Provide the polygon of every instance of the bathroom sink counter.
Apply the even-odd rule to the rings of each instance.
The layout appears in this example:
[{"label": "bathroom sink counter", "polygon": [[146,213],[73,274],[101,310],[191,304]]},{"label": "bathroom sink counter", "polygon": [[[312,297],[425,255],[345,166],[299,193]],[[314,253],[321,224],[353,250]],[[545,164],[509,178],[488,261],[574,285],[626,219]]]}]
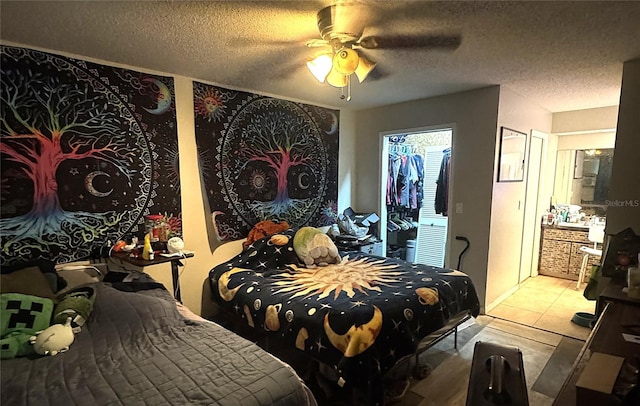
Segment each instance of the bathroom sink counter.
[{"label": "bathroom sink counter", "polygon": [[589,225],[587,225],[582,222],[576,223],[564,222],[560,222],[560,223],[554,226],[550,226],[546,225],[549,227],[563,228],[574,229],[588,230],[589,229]]}]

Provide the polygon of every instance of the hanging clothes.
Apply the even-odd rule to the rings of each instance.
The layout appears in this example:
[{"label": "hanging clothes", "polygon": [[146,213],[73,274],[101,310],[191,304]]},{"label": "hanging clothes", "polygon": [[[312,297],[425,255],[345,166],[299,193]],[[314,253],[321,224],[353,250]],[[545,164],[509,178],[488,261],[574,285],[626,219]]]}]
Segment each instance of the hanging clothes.
[{"label": "hanging clothes", "polygon": [[395,153],[391,153],[389,156],[389,176],[387,188],[387,204],[392,206],[396,206],[400,205],[399,194],[402,187],[403,180],[403,176],[401,172],[402,162],[402,155]]},{"label": "hanging clothes", "polygon": [[436,214],[441,214],[444,216],[448,216],[448,192],[449,186],[450,170],[451,148],[448,148],[443,151],[443,155],[440,168],[439,177],[438,177],[434,204]]},{"label": "hanging clothes", "polygon": [[417,182],[417,170],[412,155],[406,155],[402,157],[402,164],[401,168],[402,182],[401,188],[399,191],[399,200],[401,206],[407,208],[411,208],[411,203],[410,198],[411,194],[410,191],[414,183]]},{"label": "hanging clothes", "polygon": [[422,202],[424,194],[423,185],[424,187],[424,158],[419,154],[414,154],[412,157],[416,171],[416,179],[412,186],[410,190],[411,198],[411,209],[420,209],[422,206]]},{"label": "hanging clothes", "polygon": [[424,175],[424,160],[422,156],[414,153],[415,146],[406,144],[391,144],[389,154],[386,203],[390,206],[411,209],[420,209],[422,202],[423,192],[422,188]]}]

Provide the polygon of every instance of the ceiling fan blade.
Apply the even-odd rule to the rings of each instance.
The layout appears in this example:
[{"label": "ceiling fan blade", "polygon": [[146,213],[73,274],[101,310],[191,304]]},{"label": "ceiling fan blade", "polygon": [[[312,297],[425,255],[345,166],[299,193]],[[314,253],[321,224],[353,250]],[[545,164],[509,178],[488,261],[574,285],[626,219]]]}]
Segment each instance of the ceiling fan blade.
[{"label": "ceiling fan blade", "polygon": [[411,49],[422,48],[455,50],[460,46],[462,38],[461,35],[442,35],[437,34],[433,35],[426,35],[422,36],[418,35],[374,36],[368,36],[360,39],[356,45],[366,49]]},{"label": "ceiling fan blade", "polygon": [[322,39],[311,39],[306,42],[306,46],[311,48],[318,47],[328,46],[329,44],[330,43],[326,40]]}]

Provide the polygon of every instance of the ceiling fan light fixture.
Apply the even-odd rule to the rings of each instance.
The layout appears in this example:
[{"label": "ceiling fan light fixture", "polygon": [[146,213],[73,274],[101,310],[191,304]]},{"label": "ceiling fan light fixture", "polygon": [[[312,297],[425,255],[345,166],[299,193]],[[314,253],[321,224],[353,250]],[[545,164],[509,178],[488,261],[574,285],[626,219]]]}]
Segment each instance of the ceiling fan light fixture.
[{"label": "ceiling fan light fixture", "polygon": [[322,54],[317,57],[311,61],[307,61],[307,66],[309,70],[313,75],[319,82],[324,83],[324,82],[332,68],[332,59],[331,54]]},{"label": "ceiling fan light fixture", "polygon": [[360,56],[358,67],[356,68],[355,73],[360,83],[362,83],[373,69],[375,68],[377,64],[363,56]]},{"label": "ceiling fan light fixture", "polygon": [[348,82],[348,75],[345,75],[339,72],[334,68],[329,72],[329,73],[326,78],[326,81],[329,85],[340,88],[347,86]]},{"label": "ceiling fan light fixture", "polygon": [[358,53],[354,50],[350,48],[343,47],[334,54],[333,61],[333,66],[336,71],[344,75],[349,75],[355,72],[359,64],[360,59]]}]

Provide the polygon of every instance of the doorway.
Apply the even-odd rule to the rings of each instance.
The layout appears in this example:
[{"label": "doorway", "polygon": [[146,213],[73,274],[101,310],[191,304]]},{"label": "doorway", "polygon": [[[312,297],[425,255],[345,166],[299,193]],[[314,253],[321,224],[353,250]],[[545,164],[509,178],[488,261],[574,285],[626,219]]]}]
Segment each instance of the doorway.
[{"label": "doorway", "polygon": [[382,138],[380,197],[380,231],[384,256],[399,258],[411,262],[443,267],[446,259],[446,245],[448,234],[448,207],[452,180],[450,176],[453,156],[452,145],[453,128],[448,127],[418,129],[385,133]]},{"label": "doorway", "polygon": [[541,174],[543,165],[543,149],[545,140],[548,135],[532,129],[528,158],[525,198],[524,200],[523,229],[521,244],[521,253],[518,283],[522,283],[531,276],[536,276],[538,267],[538,257],[540,233],[539,220],[542,215],[542,209],[539,202],[540,198]]}]

